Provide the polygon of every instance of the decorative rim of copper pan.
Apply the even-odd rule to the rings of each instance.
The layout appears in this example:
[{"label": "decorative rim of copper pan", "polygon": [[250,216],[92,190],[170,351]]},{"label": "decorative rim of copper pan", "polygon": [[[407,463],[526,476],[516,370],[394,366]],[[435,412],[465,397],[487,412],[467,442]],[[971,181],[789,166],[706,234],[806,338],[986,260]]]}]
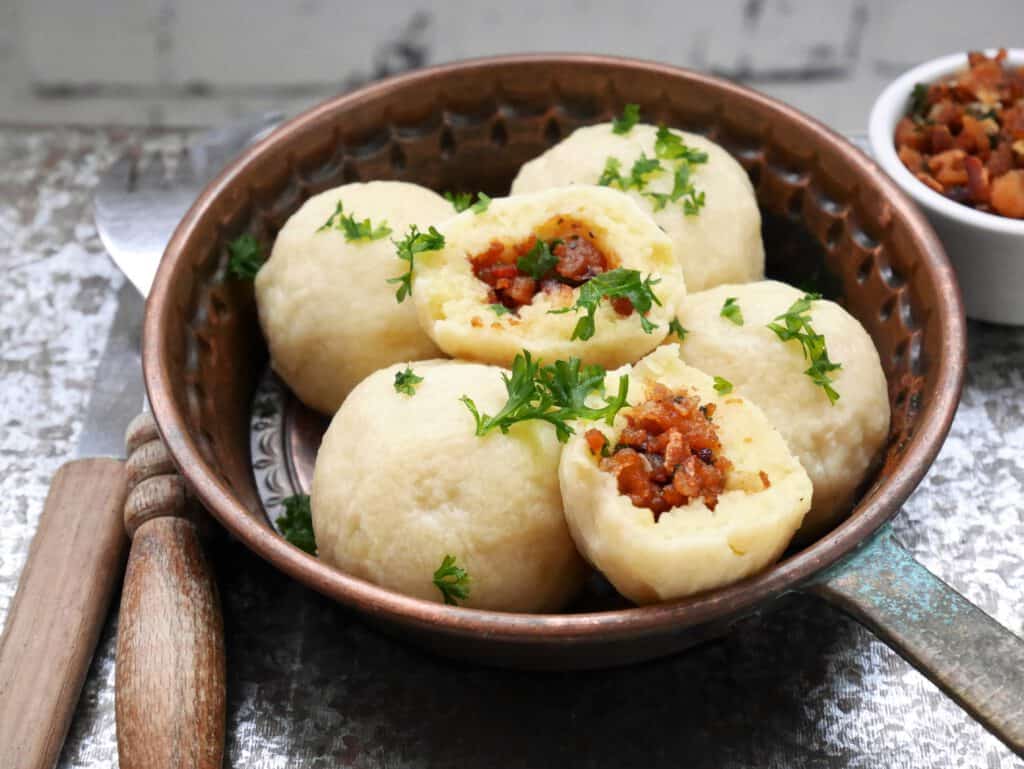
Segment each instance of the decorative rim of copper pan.
[{"label": "decorative rim of copper pan", "polygon": [[[577,639],[606,640],[645,635],[656,630],[692,626],[748,610],[766,599],[787,592],[848,555],[895,514],[926,473],[942,445],[958,405],[966,359],[966,327],[959,287],[939,239],[909,197],[872,161],[826,125],[771,98],[725,80],[668,65],[614,56],[537,54],[479,58],[398,75],[321,104],[292,119],[243,154],[207,186],[177,228],[167,248],[149,297],[144,328],[144,373],[152,409],[163,438],[189,486],[205,507],[232,533],[256,553],[302,583],[369,614],[455,636],[481,636],[525,644]],[[524,614],[457,608],[413,598],[344,574],[296,548],[248,513],[214,471],[190,434],[184,415],[174,403],[166,350],[158,346],[168,322],[171,278],[199,217],[234,182],[245,174],[251,160],[278,151],[297,130],[327,115],[418,82],[459,71],[492,69],[538,62],[608,66],[651,73],[710,86],[756,104],[811,133],[851,165],[861,166],[868,181],[906,222],[945,300],[944,312],[933,314],[943,351],[936,365],[936,394],[924,405],[917,428],[889,476],[863,496],[850,517],[816,542],[756,576],[737,584],[686,599],[641,607],[579,614]]]}]

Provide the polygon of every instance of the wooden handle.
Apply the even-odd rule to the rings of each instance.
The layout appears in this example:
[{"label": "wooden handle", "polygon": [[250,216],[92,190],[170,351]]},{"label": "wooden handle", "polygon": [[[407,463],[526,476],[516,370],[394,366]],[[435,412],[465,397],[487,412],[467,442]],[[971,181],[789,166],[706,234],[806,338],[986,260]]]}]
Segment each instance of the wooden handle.
[{"label": "wooden handle", "polygon": [[226,704],[223,625],[215,582],[202,548],[199,532],[180,477],[175,472],[150,416],[144,414],[130,425],[127,438],[130,474],[134,485],[125,506],[125,526],[133,537],[121,601],[117,644],[116,713],[120,769],[220,769],[223,761]]},{"label": "wooden handle", "polygon": [[127,473],[121,461],[100,458],[78,460],[63,465],[54,476],[0,642],[0,763],[6,769],[51,769],[56,764],[116,586],[122,572],[128,542],[121,520],[127,489]]}]

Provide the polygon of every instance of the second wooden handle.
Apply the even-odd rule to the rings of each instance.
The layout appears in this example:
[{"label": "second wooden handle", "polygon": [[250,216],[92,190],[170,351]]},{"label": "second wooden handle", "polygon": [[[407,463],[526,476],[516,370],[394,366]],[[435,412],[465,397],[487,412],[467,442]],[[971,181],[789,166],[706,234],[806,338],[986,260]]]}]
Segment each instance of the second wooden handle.
[{"label": "second wooden handle", "polygon": [[177,476],[148,414],[132,423],[128,433],[128,472],[134,486],[125,508],[125,525],[133,537],[120,607],[116,675],[116,710],[119,763],[121,769],[221,769],[224,749],[225,715],[225,666],[222,617],[213,572],[205,556],[196,524],[189,515],[181,479]]},{"label": "second wooden handle", "polygon": [[51,769],[56,764],[114,592],[123,567],[127,543],[120,521],[127,490],[127,474],[123,463],[115,459],[80,459],[64,465],[54,477],[0,643],[0,768],[5,769]]}]

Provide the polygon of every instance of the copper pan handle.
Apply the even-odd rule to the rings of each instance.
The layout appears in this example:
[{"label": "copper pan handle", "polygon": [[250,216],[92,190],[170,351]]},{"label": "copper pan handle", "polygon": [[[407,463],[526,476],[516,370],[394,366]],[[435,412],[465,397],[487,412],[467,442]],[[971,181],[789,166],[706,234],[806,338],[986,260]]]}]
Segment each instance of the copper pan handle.
[{"label": "copper pan handle", "polygon": [[128,428],[127,444],[130,491],[125,507],[125,524],[132,541],[119,615],[115,685],[118,752],[120,769],[220,769],[223,762],[226,707],[223,624],[215,580],[203,550],[193,510],[187,499],[183,480],[177,473],[149,414],[142,414]]},{"label": "copper pan handle", "polygon": [[1024,640],[1011,632],[917,562],[895,541],[886,525],[865,545],[804,587],[805,591],[817,595],[858,620],[927,677],[1018,755],[1024,756]]}]

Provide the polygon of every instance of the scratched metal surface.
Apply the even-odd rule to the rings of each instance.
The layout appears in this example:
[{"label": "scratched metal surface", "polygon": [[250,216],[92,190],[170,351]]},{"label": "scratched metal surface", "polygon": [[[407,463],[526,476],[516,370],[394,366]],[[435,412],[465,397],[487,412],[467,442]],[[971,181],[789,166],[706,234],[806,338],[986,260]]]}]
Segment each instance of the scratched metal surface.
[{"label": "scratched metal surface", "polygon": [[[489,671],[438,660],[377,634],[347,612],[285,579],[236,544],[222,543],[215,554],[226,615],[230,698],[227,766],[260,769],[446,767],[825,767],[1005,769],[1024,766],[896,656],[852,622],[811,599],[792,598],[776,613],[725,638],[671,659],[624,670],[558,675]],[[51,475],[72,451],[121,278],[105,257],[91,223],[89,198],[99,170],[140,133],[96,130],[0,130],[0,493],[0,619],[6,614]],[[1021,596],[1024,579],[1024,331],[971,324],[971,373],[953,432],[936,465],[895,523],[897,535],[917,558],[1019,634],[1024,632]],[[116,765],[113,718],[113,622],[101,642],[60,766],[66,769]],[[149,140],[174,143],[179,137],[166,135]]]}]

